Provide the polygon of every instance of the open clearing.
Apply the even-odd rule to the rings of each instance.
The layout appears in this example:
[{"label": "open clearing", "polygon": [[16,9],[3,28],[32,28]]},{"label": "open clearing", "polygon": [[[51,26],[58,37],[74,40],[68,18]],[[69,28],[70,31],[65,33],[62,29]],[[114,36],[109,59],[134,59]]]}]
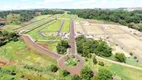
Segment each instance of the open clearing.
[{"label": "open clearing", "polygon": [[113,37],[119,41],[127,47],[130,48],[128,49],[132,51],[133,54],[133,52],[142,58],[142,45],[141,44],[142,42],[140,41],[128,34],[120,34],[118,35],[114,35]]},{"label": "open clearing", "polygon": [[75,31],[78,33],[79,32],[83,34],[84,34],[82,27],[80,24],[75,24]]},{"label": "open clearing", "polygon": [[10,31],[12,31],[16,29],[21,28],[21,26],[19,25],[14,25],[10,24],[12,25],[6,25],[1,28],[0,29]]},{"label": "open clearing", "polygon": [[104,32],[100,29],[100,25],[98,24],[90,24],[92,25],[88,25],[84,26],[87,31],[88,34],[103,34]]}]

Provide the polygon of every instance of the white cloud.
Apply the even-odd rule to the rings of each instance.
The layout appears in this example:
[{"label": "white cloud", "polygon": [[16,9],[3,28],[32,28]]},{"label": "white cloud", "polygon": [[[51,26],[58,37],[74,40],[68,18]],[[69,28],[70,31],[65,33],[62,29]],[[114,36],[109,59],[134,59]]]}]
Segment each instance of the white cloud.
[{"label": "white cloud", "polygon": [[45,1],[36,2],[36,4],[43,4],[56,3],[61,3],[68,2],[72,2],[74,0],[43,0]]},{"label": "white cloud", "polygon": [[82,0],[80,1],[79,1],[73,4],[73,6],[76,6],[73,8],[94,8],[95,6],[96,0]]}]

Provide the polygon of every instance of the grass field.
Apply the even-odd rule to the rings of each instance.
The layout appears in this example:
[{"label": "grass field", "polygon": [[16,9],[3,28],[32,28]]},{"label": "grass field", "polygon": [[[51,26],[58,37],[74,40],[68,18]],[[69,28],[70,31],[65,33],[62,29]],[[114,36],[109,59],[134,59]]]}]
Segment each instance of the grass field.
[{"label": "grass field", "polygon": [[39,44],[43,45],[48,49],[52,51],[57,53],[56,47],[58,43],[59,42],[45,42],[41,41],[43,42],[36,42]]},{"label": "grass field", "polygon": [[[48,23],[32,31],[28,33],[26,34],[28,34],[34,38],[34,39],[39,40],[50,40],[55,39],[55,40],[59,38],[57,37],[51,37],[45,38],[47,37],[42,37],[38,32],[39,30],[47,26],[53,22],[49,22],[51,23]],[[49,33],[51,32],[47,33],[47,34],[51,34]]]},{"label": "grass field", "polygon": [[20,25],[16,25],[10,24],[11,25],[6,25],[1,28],[2,30],[13,31],[13,30],[21,27]]},{"label": "grass field", "polygon": [[39,20],[50,17],[52,15],[42,15],[38,16],[32,19],[32,21],[36,21]]},{"label": "grass field", "polygon": [[[99,70],[97,69],[104,68],[105,68],[111,71],[115,76],[120,78],[120,77],[124,80],[141,80],[142,78],[142,73],[141,75],[142,71],[131,68],[126,67],[119,65],[111,63],[104,61],[102,62],[104,62],[105,66],[103,67],[97,64],[98,65],[94,65],[91,59],[87,59],[89,60],[84,64],[87,66],[91,68],[92,70],[97,71]],[[102,61],[102,60],[97,59],[99,60],[97,61]]]},{"label": "grass field", "polygon": [[[26,49],[27,45],[27,44],[23,42],[19,41],[17,42],[11,42],[4,46],[0,48],[0,60],[4,61],[11,64],[12,65],[3,66],[2,68],[5,70],[14,70],[16,71],[16,75],[14,76],[10,75],[6,73],[2,73],[5,76],[0,75],[1,76],[0,79],[2,80],[6,80],[13,77],[18,80],[21,80],[21,75],[24,75],[24,79],[39,80],[47,80],[47,78],[52,80],[53,79],[59,78],[58,75],[54,74],[48,70],[48,67],[53,64],[56,65],[57,65],[57,64],[56,60],[53,59],[31,48]],[[28,68],[24,68],[25,65],[27,65],[33,68],[30,69]],[[41,72],[37,71],[39,70],[43,70]],[[41,56],[37,54],[42,54],[42,56]],[[46,66],[45,64],[46,62]],[[1,70],[0,73],[1,74]],[[61,76],[60,78],[62,78]],[[41,75],[43,76],[40,76]]]},{"label": "grass field", "polygon": [[70,24],[70,20],[65,20],[64,25],[62,29],[62,32],[69,32]]},{"label": "grass field", "polygon": [[58,31],[60,27],[62,22],[61,21],[57,21],[57,22],[49,26],[48,26],[41,31],[46,32],[44,31],[48,32],[54,32]]}]

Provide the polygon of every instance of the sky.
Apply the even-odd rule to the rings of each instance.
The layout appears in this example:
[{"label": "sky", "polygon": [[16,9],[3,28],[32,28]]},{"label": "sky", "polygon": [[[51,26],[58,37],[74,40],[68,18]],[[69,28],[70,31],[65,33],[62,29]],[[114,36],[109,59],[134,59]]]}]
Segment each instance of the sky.
[{"label": "sky", "polygon": [[0,5],[0,10],[13,10],[26,9],[30,9],[45,8],[50,8],[50,9],[54,8],[69,9],[82,8],[80,9],[85,8],[115,8],[130,7],[130,8],[135,7],[142,7],[142,0],[1,0]]}]

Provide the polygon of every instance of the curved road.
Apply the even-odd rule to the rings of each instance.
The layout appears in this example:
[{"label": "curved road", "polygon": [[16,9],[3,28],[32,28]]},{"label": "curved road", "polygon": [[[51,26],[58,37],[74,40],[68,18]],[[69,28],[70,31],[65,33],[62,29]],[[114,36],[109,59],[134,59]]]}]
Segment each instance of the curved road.
[{"label": "curved road", "polygon": [[27,44],[33,48],[45,54],[46,54],[54,59],[58,60],[61,56],[56,53],[53,52],[43,47],[42,47],[34,42],[30,36],[26,35],[22,35],[22,37]]},{"label": "curved road", "polygon": [[[69,53],[66,55],[62,57],[58,60],[60,68],[61,68],[68,71],[72,74],[80,74],[81,69],[84,67],[84,60],[78,55],[77,54],[76,46],[75,35],[74,26],[74,22],[75,21],[71,20],[70,31],[69,42],[70,48],[69,49]],[[67,66],[66,67],[64,63],[68,57],[72,58],[73,55],[78,61],[78,64],[73,68],[71,68]]]}]

